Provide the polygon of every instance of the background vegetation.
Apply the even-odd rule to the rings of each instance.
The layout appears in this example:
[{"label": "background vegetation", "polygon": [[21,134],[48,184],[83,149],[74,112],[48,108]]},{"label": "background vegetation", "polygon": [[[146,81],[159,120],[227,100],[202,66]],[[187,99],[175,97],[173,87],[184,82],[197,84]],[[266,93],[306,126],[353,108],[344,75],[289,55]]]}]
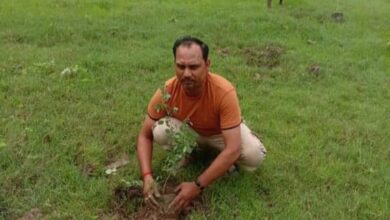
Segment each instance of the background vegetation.
[{"label": "background vegetation", "polygon": [[[159,85],[173,75],[171,45],[178,36],[189,34],[203,38],[211,47],[212,71],[221,74],[234,83],[238,90],[243,115],[250,127],[261,134],[264,143],[268,150],[268,157],[262,167],[253,174],[243,172],[220,180],[206,190],[204,194],[208,199],[208,211],[192,213],[191,218],[199,219],[390,219],[390,116],[390,25],[390,3],[386,0],[313,1],[307,0],[286,1],[284,6],[275,5],[271,10],[266,8],[266,1],[248,0],[183,1],[173,0],[118,1],[100,0],[1,0],[0,5],[0,219],[15,219],[35,208],[43,219],[85,219],[118,218],[118,214],[110,208],[114,188],[139,179],[138,167],[135,155],[135,141],[149,99]],[[123,157],[128,154],[130,163],[109,176],[104,172],[107,165]],[[203,169],[192,165],[181,177],[190,181]],[[338,22],[330,16],[335,12],[343,12],[345,21]],[[165,152],[156,149],[156,158],[162,158]],[[160,162],[156,159],[154,166],[158,172]]]}]

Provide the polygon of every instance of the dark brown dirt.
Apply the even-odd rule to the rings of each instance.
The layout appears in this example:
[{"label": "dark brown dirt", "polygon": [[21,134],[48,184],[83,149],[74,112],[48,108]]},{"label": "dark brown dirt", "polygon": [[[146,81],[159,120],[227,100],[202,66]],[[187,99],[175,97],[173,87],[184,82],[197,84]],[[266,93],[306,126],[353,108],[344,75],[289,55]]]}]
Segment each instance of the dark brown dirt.
[{"label": "dark brown dirt", "polygon": [[142,187],[131,186],[129,187],[117,187],[113,192],[113,197],[110,206],[110,210],[111,214],[112,214],[119,217],[119,219],[128,219],[131,215],[132,213],[136,211],[136,207],[141,206],[142,204],[143,199]]},{"label": "dark brown dirt", "polygon": [[340,23],[344,22],[344,14],[341,12],[334,12],[333,14],[332,12],[331,18],[336,22]]},{"label": "dark brown dirt", "polygon": [[272,68],[277,66],[280,64],[280,60],[284,50],[282,47],[275,45],[264,45],[266,46],[258,47],[253,47],[243,48],[242,52],[247,61],[247,64],[256,66],[261,67],[265,67]]},{"label": "dark brown dirt", "polygon": [[206,201],[203,196],[193,201],[191,205],[180,212],[168,212],[167,210],[170,203],[175,197],[174,191],[176,184],[175,185],[168,183],[163,194],[159,200],[161,208],[155,210],[150,207],[146,206],[143,201],[142,188],[140,187],[119,187],[114,190],[113,195],[113,199],[110,206],[111,211],[110,215],[115,216],[119,219],[148,220],[172,220],[187,219],[187,216],[194,210],[205,212],[208,210]]},{"label": "dark brown dirt", "polygon": [[318,76],[320,73],[320,65],[318,64],[311,64],[308,68],[308,72],[316,76]]},{"label": "dark brown dirt", "polygon": [[43,143],[46,144],[50,144],[52,140],[51,136],[49,135],[51,134],[46,134],[43,138]]}]

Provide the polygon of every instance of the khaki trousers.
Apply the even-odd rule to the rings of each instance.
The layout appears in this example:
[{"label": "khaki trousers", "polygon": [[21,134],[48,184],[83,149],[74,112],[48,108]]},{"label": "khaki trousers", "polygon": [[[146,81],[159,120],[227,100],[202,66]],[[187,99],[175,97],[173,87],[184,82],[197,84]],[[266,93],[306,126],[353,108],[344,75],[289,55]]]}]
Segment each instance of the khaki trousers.
[{"label": "khaki trousers", "polygon": [[[239,159],[236,163],[244,170],[253,171],[258,167],[265,158],[266,154],[266,150],[258,137],[252,133],[250,129],[242,122],[240,126],[241,132],[241,151]],[[169,149],[171,141],[169,135],[167,135],[166,129],[172,129],[173,132],[178,132],[180,127],[183,123],[183,122],[171,117],[165,117],[156,122],[153,127],[153,132],[154,142],[160,145],[165,149]],[[198,135],[197,139],[197,143],[200,147],[205,148],[210,147],[219,151],[223,150],[225,146],[223,136],[222,134],[207,137]],[[166,125],[169,124],[169,127]]]}]

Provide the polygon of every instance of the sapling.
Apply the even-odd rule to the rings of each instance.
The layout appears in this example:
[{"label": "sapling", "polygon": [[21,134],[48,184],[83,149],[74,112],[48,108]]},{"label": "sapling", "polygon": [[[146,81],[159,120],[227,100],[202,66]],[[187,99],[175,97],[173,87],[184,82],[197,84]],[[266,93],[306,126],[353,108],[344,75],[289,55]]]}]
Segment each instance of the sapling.
[{"label": "sapling", "polygon": [[176,132],[168,120],[164,120],[167,125],[168,129],[165,131],[169,137],[171,141],[171,148],[167,151],[167,155],[163,161],[162,167],[162,171],[168,176],[165,181],[164,188],[165,189],[166,182],[167,182],[170,176],[175,176],[180,168],[180,161],[185,158],[192,153],[196,146],[196,133],[191,129],[186,121],[181,125]]},{"label": "sapling", "polygon": [[[163,187],[163,191],[164,193],[168,181],[170,177],[176,175],[180,168],[180,161],[193,152],[196,146],[196,140],[197,136],[195,132],[190,128],[188,119],[185,119],[182,124],[178,128],[171,124],[169,120],[162,119],[158,122],[161,126],[164,122],[167,128],[165,131],[167,136],[170,141],[170,147],[167,151],[167,154],[162,163],[162,170],[164,175],[166,176]],[[171,96],[166,89],[160,89],[163,99],[163,103],[159,103],[156,107],[157,112],[164,111],[168,117],[172,117],[179,109],[176,107],[169,107],[168,102]],[[161,177],[157,179],[162,179]]]}]

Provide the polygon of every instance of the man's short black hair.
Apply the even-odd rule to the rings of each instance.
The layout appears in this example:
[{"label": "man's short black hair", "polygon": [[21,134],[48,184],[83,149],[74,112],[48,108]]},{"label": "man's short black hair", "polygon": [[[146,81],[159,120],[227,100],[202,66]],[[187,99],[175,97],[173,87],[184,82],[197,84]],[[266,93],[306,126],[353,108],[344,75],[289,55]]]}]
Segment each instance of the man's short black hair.
[{"label": "man's short black hair", "polygon": [[176,52],[178,47],[182,45],[186,45],[189,46],[193,43],[199,45],[202,51],[202,55],[204,60],[207,61],[208,57],[209,49],[208,45],[199,39],[195,37],[189,36],[184,36],[179,38],[174,42],[173,49],[173,53],[175,60],[176,58]]}]

